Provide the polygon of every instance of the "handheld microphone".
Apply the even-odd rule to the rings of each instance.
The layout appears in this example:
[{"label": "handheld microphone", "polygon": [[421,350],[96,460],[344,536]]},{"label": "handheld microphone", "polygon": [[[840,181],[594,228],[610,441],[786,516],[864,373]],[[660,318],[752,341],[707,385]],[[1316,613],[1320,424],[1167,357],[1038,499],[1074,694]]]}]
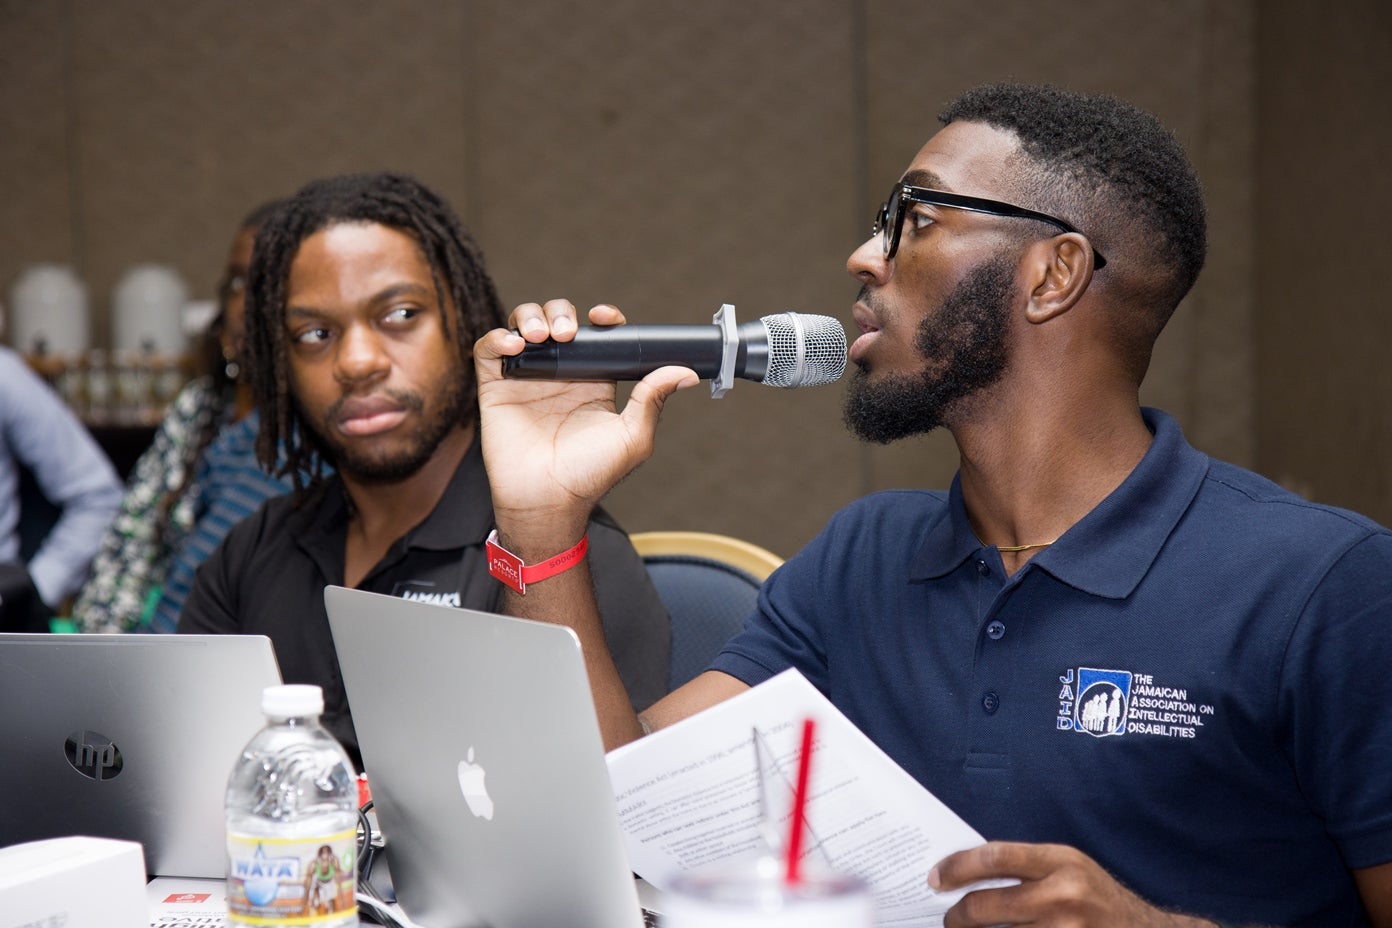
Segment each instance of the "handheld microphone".
[{"label": "handheld microphone", "polygon": [[831,317],[783,312],[736,326],[733,306],[725,303],[715,315],[711,325],[650,325],[580,326],[573,341],[528,344],[521,353],[504,359],[503,374],[510,378],[564,380],[638,380],[660,367],[674,365],[693,369],[701,379],[711,379],[712,398],[720,397],[732,387],[734,377],[786,388],[825,384],[838,380],[844,371],[847,355],[846,334],[840,322]]}]

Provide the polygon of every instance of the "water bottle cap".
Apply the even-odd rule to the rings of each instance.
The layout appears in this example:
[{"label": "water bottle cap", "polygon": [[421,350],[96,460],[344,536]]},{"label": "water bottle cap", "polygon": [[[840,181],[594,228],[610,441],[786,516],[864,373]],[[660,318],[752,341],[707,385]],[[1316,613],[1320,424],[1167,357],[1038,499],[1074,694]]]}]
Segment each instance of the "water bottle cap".
[{"label": "water bottle cap", "polygon": [[290,684],[268,687],[263,691],[262,704],[262,712],[272,719],[286,719],[294,717],[319,716],[323,713],[324,705],[322,689],[317,685]]}]

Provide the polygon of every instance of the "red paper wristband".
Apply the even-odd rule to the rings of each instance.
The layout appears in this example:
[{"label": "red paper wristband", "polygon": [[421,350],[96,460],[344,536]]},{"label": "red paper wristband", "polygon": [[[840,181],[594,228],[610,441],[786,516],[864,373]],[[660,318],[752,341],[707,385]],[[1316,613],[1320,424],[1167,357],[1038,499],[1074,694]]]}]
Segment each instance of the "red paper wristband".
[{"label": "red paper wristband", "polygon": [[520,594],[525,594],[527,584],[539,582],[563,572],[579,563],[588,551],[588,537],[587,533],[571,548],[553,557],[534,565],[524,565],[520,558],[503,548],[497,541],[496,528],[486,540],[487,561],[490,574]]}]

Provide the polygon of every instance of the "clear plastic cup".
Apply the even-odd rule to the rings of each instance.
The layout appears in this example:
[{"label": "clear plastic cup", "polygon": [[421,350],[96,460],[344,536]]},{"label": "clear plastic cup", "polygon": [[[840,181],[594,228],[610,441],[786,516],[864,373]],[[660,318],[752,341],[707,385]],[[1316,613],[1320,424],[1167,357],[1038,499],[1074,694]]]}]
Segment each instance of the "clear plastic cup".
[{"label": "clear plastic cup", "polygon": [[751,870],[682,875],[662,897],[659,925],[663,928],[872,928],[874,921],[874,902],[868,887],[856,878],[838,874],[811,873],[792,885],[777,875]]}]

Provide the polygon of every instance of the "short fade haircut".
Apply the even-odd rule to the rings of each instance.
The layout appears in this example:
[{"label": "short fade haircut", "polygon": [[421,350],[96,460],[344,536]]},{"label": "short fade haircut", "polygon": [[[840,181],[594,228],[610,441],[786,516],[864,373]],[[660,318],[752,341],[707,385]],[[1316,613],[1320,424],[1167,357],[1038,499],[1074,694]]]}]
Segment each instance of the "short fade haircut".
[{"label": "short fade haircut", "polygon": [[259,461],[268,471],[290,476],[297,490],[320,482],[324,464],[314,437],[290,395],[286,319],[286,301],[291,265],[303,241],[320,230],[342,223],[376,223],[411,235],[431,268],[444,330],[454,338],[466,375],[465,409],[474,410],[477,390],[471,371],[472,346],[485,332],[504,325],[505,315],[495,287],[486,270],[480,248],[445,200],[411,176],[384,172],[343,175],[310,182],[276,208],[259,229],[248,276],[247,297],[248,338],[253,392],[260,419],[256,450]]},{"label": "short fade haircut", "polygon": [[[1146,294],[1154,309],[1152,340],[1196,280],[1206,257],[1206,213],[1200,183],[1178,140],[1153,115],[1112,96],[1076,93],[1045,85],[993,84],[970,89],[948,105],[939,118],[945,125],[956,121],[977,122],[1015,133],[1035,175],[1020,178],[1023,188],[1039,201],[1033,207],[1062,214],[1090,236],[1098,236],[1097,248],[1108,256],[1108,270],[1125,268],[1138,275],[1162,273]],[[1160,267],[1137,268],[1127,254],[1158,259]]]}]

